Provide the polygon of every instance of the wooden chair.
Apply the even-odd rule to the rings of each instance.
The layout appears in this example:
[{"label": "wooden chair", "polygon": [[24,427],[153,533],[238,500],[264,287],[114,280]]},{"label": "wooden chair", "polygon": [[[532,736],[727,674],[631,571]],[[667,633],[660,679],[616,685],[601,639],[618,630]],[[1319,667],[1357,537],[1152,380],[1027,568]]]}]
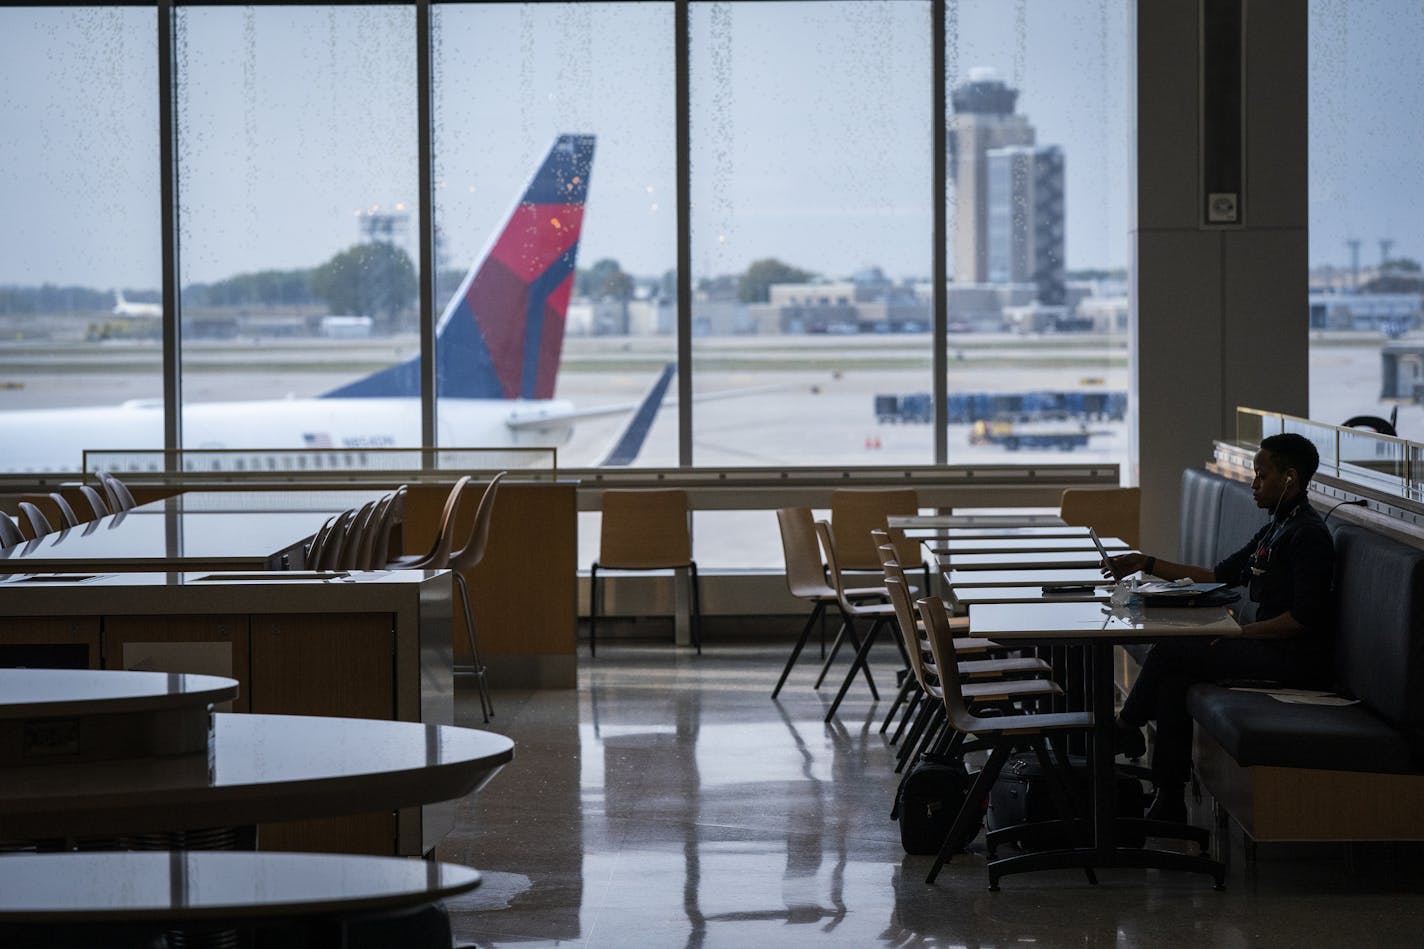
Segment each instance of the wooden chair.
[{"label": "wooden chair", "polygon": [[390,494],[383,508],[372,539],[372,547],[366,559],[365,569],[382,569],[388,563],[391,536],[396,527],[403,522],[408,486],[403,484]]},{"label": "wooden chair", "polygon": [[33,502],[19,501],[18,507],[32,538],[38,538],[52,533],[54,529],[42,511]]},{"label": "wooden chair", "polygon": [[[901,788],[913,769],[904,766],[923,757],[940,760],[952,754],[958,756],[969,750],[958,739],[959,733],[946,728],[941,681],[929,640],[911,602],[910,589],[898,567],[886,567],[886,588],[896,612],[897,625],[910,656],[913,676],[923,700],[895,771],[904,773]],[[960,661],[958,670],[965,699],[974,708],[1036,701],[1063,693],[1061,688],[1048,677],[1046,663],[1039,667],[1037,661],[1013,658],[1002,660]],[[963,655],[959,644],[968,644],[972,654],[983,655],[988,651],[987,640],[955,637],[956,657]],[[897,818],[899,794],[897,790],[891,818]],[[1021,673],[1037,676],[1030,678],[1008,678]],[[978,681],[963,682],[966,678]]]},{"label": "wooden chair", "polygon": [[[1036,826],[1042,834],[1066,830],[1073,836],[1080,830],[1082,809],[1074,800],[1065,757],[1052,755],[1049,738],[1073,732],[1090,733],[1094,721],[1090,712],[1048,713],[1011,713],[982,718],[970,710],[954,647],[954,639],[942,601],[934,597],[921,598],[916,604],[931,648],[947,720],[958,733],[981,740],[990,750],[988,759],[976,777],[925,881],[933,885],[941,868],[953,856],[955,843],[967,832],[1011,752],[1019,748],[1031,749],[1038,759],[1059,814],[1075,815],[1064,820],[1039,822]],[[998,875],[990,864],[990,890],[997,890]],[[1023,868],[1031,868],[1033,853],[1010,860],[1027,861]],[[1084,868],[1090,883],[1097,883],[1093,870]]]},{"label": "wooden chair", "polygon": [[[844,570],[840,563],[837,536],[830,523],[818,520],[815,525],[827,566],[827,572],[845,621],[845,631],[857,651],[850,667],[825,716],[825,721],[829,722],[836,712],[858,671],[864,671],[873,696],[878,701],[879,696],[870,675],[867,663],[870,650],[883,626],[894,618],[894,606],[888,602],[868,603],[852,599],[849,595]],[[839,636],[822,668],[822,679],[833,661],[841,643]],[[869,620],[870,624],[862,640],[856,636],[856,621]],[[897,646],[903,651],[897,639]]]},{"label": "wooden chair", "polygon": [[477,507],[469,534],[464,545],[450,556],[449,566],[459,587],[463,607],[468,640],[485,722],[495,714],[487,683],[486,669],[479,651],[466,572],[475,569],[483,560],[487,550],[490,530],[498,485],[508,472],[500,471],[494,475],[486,487]]},{"label": "wooden chair", "polygon": [[[425,555],[409,555],[394,557],[386,565],[393,569],[442,569],[444,564],[448,563],[454,540],[453,532],[455,520],[464,490],[471,480],[471,475],[465,475],[458,479],[447,496],[435,537],[430,550]],[[440,567],[430,566],[439,563]]]},{"label": "wooden chair", "polygon": [[309,567],[315,570],[335,570],[339,568],[341,555],[352,520],[356,515],[356,510],[347,510],[340,513],[330,522],[331,526],[327,533],[318,556]]},{"label": "wooden chair", "polygon": [[16,522],[8,513],[0,512],[0,548],[13,546],[22,543],[25,539]]},{"label": "wooden chair", "polygon": [[[836,592],[827,582],[812,511],[809,507],[779,508],[777,515],[783,547],[787,587],[792,596],[813,603],[813,609],[805,624],[771,695],[773,699],[777,697],[818,620],[823,622],[827,606],[838,606]],[[883,598],[883,587],[849,588],[846,595],[855,600]],[[837,642],[845,631],[843,616],[843,625],[837,637]],[[822,658],[824,658],[824,634],[822,640]]]},{"label": "wooden chair", "polygon": [[365,569],[361,559],[363,544],[369,554],[369,546],[366,540],[378,507],[380,503],[380,499],[367,502],[355,511],[347,522],[332,564],[333,569],[344,570]]},{"label": "wooden chair", "polygon": [[308,570],[317,570],[321,569],[320,565],[337,520],[340,515],[334,515],[327,519],[313,536],[311,543],[306,546],[304,558],[304,568]]},{"label": "wooden chair", "polygon": [[1134,549],[1140,545],[1140,520],[1141,490],[1136,487],[1119,488],[1070,488],[1063,491],[1060,504],[1060,517],[1067,525],[1093,528],[1102,537],[1118,537]]},{"label": "wooden chair", "polygon": [[115,512],[126,511],[135,507],[136,503],[130,491],[116,476],[103,471],[96,471],[95,475],[100,481],[109,502],[109,507]]},{"label": "wooden chair", "polygon": [[[881,565],[877,545],[871,540],[870,531],[888,529],[888,517],[894,515],[916,515],[919,509],[917,493],[914,489],[848,489],[835,489],[831,496],[831,523],[838,543],[842,569],[850,571],[869,571],[879,575]],[[920,564],[922,560],[917,542],[904,536],[903,532],[896,530],[894,540],[899,561],[903,564]]]},{"label": "wooden chair", "polygon": [[50,500],[55,506],[66,528],[78,527],[81,522],[75,511],[64,496],[56,491],[48,494]]},{"label": "wooden chair", "polygon": [[596,630],[599,596],[598,575],[600,570],[638,571],[688,568],[691,580],[692,635],[697,654],[701,653],[700,587],[696,565],[692,557],[687,493],[679,489],[612,489],[603,491],[601,505],[603,515],[598,559],[592,563],[590,578],[590,655],[596,655]]},{"label": "wooden chair", "polygon": [[78,489],[88,504],[93,514],[93,518],[96,519],[108,516],[111,512],[102,494],[92,486],[85,484],[80,484]]}]

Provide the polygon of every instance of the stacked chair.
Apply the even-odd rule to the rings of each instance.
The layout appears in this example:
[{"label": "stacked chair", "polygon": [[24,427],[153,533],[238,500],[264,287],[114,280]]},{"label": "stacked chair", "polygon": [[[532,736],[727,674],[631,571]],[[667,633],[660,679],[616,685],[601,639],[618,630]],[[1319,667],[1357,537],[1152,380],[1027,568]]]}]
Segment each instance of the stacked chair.
[{"label": "stacked chair", "polygon": [[6,512],[0,512],[0,547],[9,547],[22,543],[24,538],[16,522]]}]

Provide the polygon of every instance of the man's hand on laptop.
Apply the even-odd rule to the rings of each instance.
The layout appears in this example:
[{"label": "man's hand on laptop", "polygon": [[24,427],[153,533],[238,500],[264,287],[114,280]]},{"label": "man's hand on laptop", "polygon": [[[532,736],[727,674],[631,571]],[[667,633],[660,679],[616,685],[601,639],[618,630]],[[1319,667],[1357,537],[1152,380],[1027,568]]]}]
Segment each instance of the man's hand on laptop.
[{"label": "man's hand on laptop", "polygon": [[[1119,579],[1143,569],[1147,558],[1144,554],[1134,552],[1120,555],[1110,558],[1111,570],[1111,576],[1115,579]],[[1104,576],[1110,575],[1108,569],[1103,569]]]}]

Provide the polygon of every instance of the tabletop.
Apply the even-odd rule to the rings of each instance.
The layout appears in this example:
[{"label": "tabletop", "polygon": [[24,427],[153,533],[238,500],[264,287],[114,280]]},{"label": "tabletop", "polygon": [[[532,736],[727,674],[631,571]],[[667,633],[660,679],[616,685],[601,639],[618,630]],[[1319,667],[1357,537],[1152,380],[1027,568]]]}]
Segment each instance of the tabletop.
[{"label": "tabletop", "polygon": [[219,676],[85,669],[0,669],[0,719],[141,712],[204,705],[226,701],[236,697],[239,684],[236,680]]},{"label": "tabletop", "polygon": [[127,512],[131,515],[142,514],[197,513],[323,512],[329,515],[360,507],[368,502],[381,499],[388,491],[365,488],[360,489],[310,490],[280,490],[188,491],[176,496],[140,505]]},{"label": "tabletop", "polygon": [[990,553],[962,553],[938,554],[941,566],[951,568],[956,571],[976,570],[1025,569],[1057,569],[1098,568],[1103,563],[1102,558],[1095,548],[1089,551],[1025,551]]},{"label": "tabletop", "polygon": [[513,741],[501,735],[466,728],[391,721],[303,716],[216,713],[210,754],[69,765],[49,765],[9,769],[0,788],[0,840],[168,831],[253,824],[399,808],[455,799],[478,789],[513,757]]},{"label": "tabletop", "polygon": [[[925,546],[934,554],[948,554],[952,557],[969,554],[993,554],[1063,552],[1088,552],[1095,553],[1097,549],[1090,537],[1086,534],[1076,537],[1051,538],[1039,537],[958,537],[925,540]],[[1105,549],[1111,552],[1126,552],[1130,546],[1120,538],[1106,537],[1100,539]]]},{"label": "tabletop", "polygon": [[1096,568],[1061,569],[1043,569],[1022,568],[1018,569],[976,569],[966,570],[954,569],[943,572],[949,586],[957,590],[963,587],[980,587],[1069,586],[1101,583],[1105,581],[1102,571]]},{"label": "tabletop", "polygon": [[935,539],[944,540],[978,538],[1089,538],[1089,528],[1076,526],[1036,526],[1002,527],[988,525],[973,527],[924,527],[903,529],[906,536],[921,539]]},{"label": "tabletop", "polygon": [[1107,603],[1111,594],[1110,585],[1101,585],[1085,590],[1075,587],[1045,587],[1039,586],[1008,586],[962,587],[953,589],[952,598],[957,606],[968,607],[980,604],[1013,603]]},{"label": "tabletop", "polygon": [[1009,528],[1014,527],[1063,527],[1065,522],[1055,513],[1016,513],[994,514],[990,513],[931,515],[893,515],[888,518],[888,526],[893,529],[979,527]]},{"label": "tabletop", "polygon": [[0,572],[60,572],[80,570],[132,570],[194,567],[260,569],[314,534],[330,515],[324,511],[258,512],[194,512],[169,511],[163,516],[118,513],[0,550]]},{"label": "tabletop", "polygon": [[93,852],[10,855],[0,860],[0,924],[79,924],[145,922],[252,921],[311,916],[341,916],[419,907],[476,888],[482,880],[478,871],[453,864],[388,857],[293,853],[185,851],[177,852]]},{"label": "tabletop", "polygon": [[999,641],[1016,639],[1035,640],[1060,639],[1067,640],[1108,639],[1119,641],[1181,637],[1214,637],[1240,635],[1240,626],[1227,607],[1175,608],[1111,607],[1097,603],[1014,603],[975,605],[969,610],[969,635]]}]

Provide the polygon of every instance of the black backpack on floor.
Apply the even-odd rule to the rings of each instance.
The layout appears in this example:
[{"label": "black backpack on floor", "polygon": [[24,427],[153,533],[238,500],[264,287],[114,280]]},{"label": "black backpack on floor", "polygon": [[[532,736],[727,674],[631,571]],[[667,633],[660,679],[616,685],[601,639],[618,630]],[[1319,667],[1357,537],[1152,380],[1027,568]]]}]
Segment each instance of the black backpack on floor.
[{"label": "black backpack on floor", "polygon": [[[896,808],[898,816],[902,846],[909,855],[933,855],[938,853],[973,783],[973,779],[959,759],[936,759],[924,757],[914,765],[900,792]],[[954,847],[954,853],[963,850],[978,834],[983,823],[982,812]]]},{"label": "black backpack on floor", "polygon": [[[991,831],[1060,817],[1050,788],[1036,755],[1030,752],[1013,755],[1006,762],[990,792],[987,826]],[[1143,817],[1146,806],[1146,796],[1139,778],[1119,772],[1115,776],[1117,813],[1121,817]],[[1092,799],[1091,776],[1084,757],[1069,755],[1069,764],[1073,774],[1073,790],[1084,808],[1090,808]],[[1015,841],[1024,850],[1057,849],[1070,845],[1064,834],[1031,842]],[[1142,847],[1145,842],[1145,834],[1119,834],[1118,845],[1126,847]],[[1079,846],[1090,845],[1090,820],[1085,824],[1083,838],[1073,843]]]}]

